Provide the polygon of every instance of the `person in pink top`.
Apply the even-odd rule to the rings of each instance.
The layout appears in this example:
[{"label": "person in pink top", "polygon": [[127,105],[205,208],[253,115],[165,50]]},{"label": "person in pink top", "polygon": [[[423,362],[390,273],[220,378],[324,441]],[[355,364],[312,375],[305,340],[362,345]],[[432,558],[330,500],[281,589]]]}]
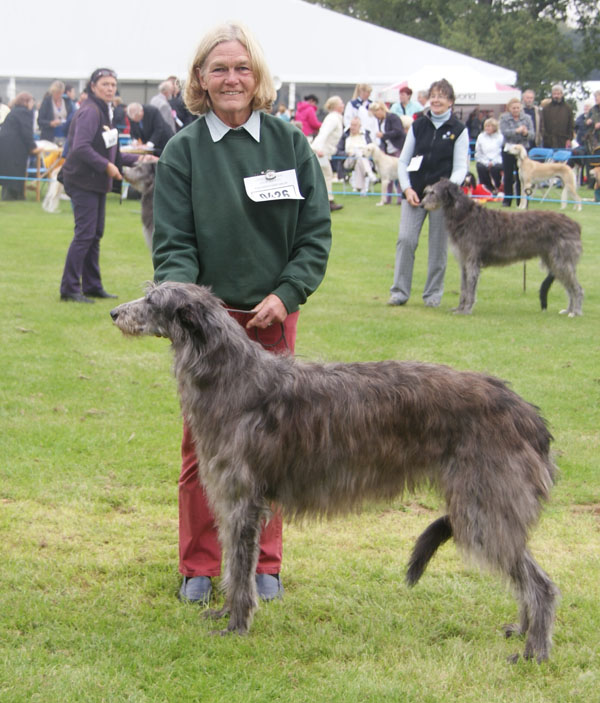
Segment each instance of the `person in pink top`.
[{"label": "person in pink top", "polygon": [[308,138],[316,135],[321,127],[321,123],[317,118],[316,114],[318,102],[318,98],[314,94],[309,94],[303,98],[305,99],[297,104],[295,115],[295,120],[302,124],[302,131]]}]

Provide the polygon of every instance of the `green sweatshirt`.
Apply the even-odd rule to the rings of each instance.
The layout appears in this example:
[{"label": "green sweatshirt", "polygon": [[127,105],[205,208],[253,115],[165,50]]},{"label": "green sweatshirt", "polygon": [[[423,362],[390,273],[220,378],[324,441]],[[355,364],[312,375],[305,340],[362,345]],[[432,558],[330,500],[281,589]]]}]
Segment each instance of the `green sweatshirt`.
[{"label": "green sweatshirt", "polygon": [[[181,131],[168,142],[157,165],[154,204],[153,257],[156,281],[190,282],[211,286],[214,293],[232,307],[250,309],[271,292],[281,299],[288,312],[294,312],[318,286],[324,276],[331,242],[331,225],[327,192],[318,162],[302,132],[292,125],[269,115],[261,114],[260,144],[244,130],[231,130],[218,142],[213,142],[203,117]],[[283,171],[295,168],[303,200],[281,200],[256,203],[246,194],[243,179],[271,170]]]}]

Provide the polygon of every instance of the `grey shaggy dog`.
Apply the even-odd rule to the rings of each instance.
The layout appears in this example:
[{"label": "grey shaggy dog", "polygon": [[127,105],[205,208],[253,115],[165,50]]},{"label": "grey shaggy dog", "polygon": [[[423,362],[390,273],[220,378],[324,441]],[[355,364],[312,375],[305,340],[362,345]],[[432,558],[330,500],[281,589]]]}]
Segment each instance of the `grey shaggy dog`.
[{"label": "grey shaggy dog", "polygon": [[531,211],[511,213],[484,207],[476,203],[464,193],[460,187],[443,178],[436,184],[426,187],[422,205],[427,210],[443,209],[451,246],[461,266],[461,289],[459,303],[455,313],[470,314],[476,299],[476,291],[481,268],[491,266],[502,266],[539,257],[548,274],[541,285],[539,294],[542,309],[546,310],[548,291],[556,277],[566,289],[569,299],[568,307],[559,313],[574,317],[582,314],[583,290],[576,277],[576,266],[582,252],[581,227],[577,222],[562,214],[545,211]]},{"label": "grey shaggy dog", "polygon": [[123,172],[125,177],[141,194],[141,215],[144,238],[149,249],[152,250],[152,239],[154,226],[153,205],[153,199],[156,168],[156,161],[137,162],[134,166],[123,166]]},{"label": "grey shaggy dog", "polygon": [[539,413],[498,379],[476,373],[456,371],[448,367],[415,362],[329,363],[302,363],[287,355],[272,355],[250,339],[207,287],[168,282],[150,286],[145,297],[116,307],[110,313],[116,325],[127,335],[153,335],[170,338],[183,413],[195,442],[201,479],[214,512],[225,554],[225,608],[209,614],[216,618],[230,614],[226,632],[247,633],[258,604],[254,576],[258,557],[261,523],[269,518],[271,504],[277,504],[289,518],[311,515],[327,516],[351,510],[367,499],[388,499],[426,484],[437,488],[445,501],[446,514],[432,523],[418,539],[409,563],[407,581],[410,586],[418,581],[438,547],[452,537],[460,548],[510,580],[520,604],[520,624],[507,626],[506,634],[527,634],[524,656],[542,661],[548,658],[558,590],[527,549],[528,536],[552,487],[556,469],[549,455],[551,436]]}]

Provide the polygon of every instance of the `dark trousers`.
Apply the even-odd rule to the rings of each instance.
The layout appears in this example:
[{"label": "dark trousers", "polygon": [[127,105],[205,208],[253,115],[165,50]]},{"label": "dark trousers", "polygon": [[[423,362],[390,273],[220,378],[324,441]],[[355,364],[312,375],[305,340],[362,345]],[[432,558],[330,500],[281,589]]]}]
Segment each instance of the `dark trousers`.
[{"label": "dark trousers", "polygon": [[69,187],[69,193],[73,209],[75,222],[74,235],[67,254],[60,290],[61,294],[68,296],[77,293],[93,293],[103,290],[100,272],[99,261],[100,240],[103,236],[105,217],[106,194],[82,190],[74,187]]},{"label": "dark trousers", "polygon": [[502,165],[493,165],[489,167],[484,164],[477,162],[476,165],[479,181],[483,185],[491,191],[494,192],[498,191],[500,187],[502,179]]},{"label": "dark trousers", "polygon": [[503,151],[502,155],[504,178],[504,198],[503,205],[510,206],[512,203],[513,192],[516,191],[517,199],[517,204],[520,204],[521,186],[517,166],[517,162],[515,156],[509,153]]}]

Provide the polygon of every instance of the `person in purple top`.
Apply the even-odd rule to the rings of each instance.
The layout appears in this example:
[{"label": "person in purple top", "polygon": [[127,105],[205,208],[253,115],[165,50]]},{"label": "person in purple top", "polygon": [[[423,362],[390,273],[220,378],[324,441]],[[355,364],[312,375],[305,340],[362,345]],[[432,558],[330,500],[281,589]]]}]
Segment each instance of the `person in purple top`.
[{"label": "person in purple top", "polygon": [[114,71],[101,67],[93,72],[87,87],[88,98],[77,112],[72,121],[68,136],[69,145],[67,158],[61,172],[66,193],[70,196],[75,220],[74,236],[68,251],[60,287],[60,300],[87,303],[94,303],[93,298],[116,298],[104,290],[99,267],[99,251],[104,229],[106,194],[112,190],[113,179],[122,180],[120,169],[122,165],[132,165],[139,157],[120,153],[117,128],[113,126],[112,104],[117,88],[117,78]]}]

